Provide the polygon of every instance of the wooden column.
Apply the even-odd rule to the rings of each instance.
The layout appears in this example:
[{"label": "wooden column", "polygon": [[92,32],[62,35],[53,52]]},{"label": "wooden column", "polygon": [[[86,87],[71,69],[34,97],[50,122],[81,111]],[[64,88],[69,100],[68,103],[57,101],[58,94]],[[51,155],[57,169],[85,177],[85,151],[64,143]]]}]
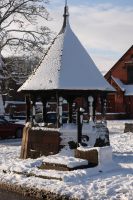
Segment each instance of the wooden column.
[{"label": "wooden column", "polygon": [[96,105],[97,99],[98,98],[94,97],[93,108],[93,120],[95,123],[96,119]]},{"label": "wooden column", "polygon": [[32,122],[34,125],[35,121],[35,113],[36,115],[35,106],[35,100],[33,100],[32,107]]},{"label": "wooden column", "polygon": [[45,115],[47,115],[47,111],[46,107],[47,101],[46,100],[42,100],[43,108],[42,113],[43,111],[43,121],[45,124],[47,120],[47,116]]},{"label": "wooden column", "polygon": [[68,101],[68,123],[72,123],[72,116],[73,112],[72,108],[73,102],[73,98],[69,98]]},{"label": "wooden column", "polygon": [[56,95],[57,107],[56,108],[57,120],[56,124],[58,129],[60,127],[60,123],[59,118],[60,120],[59,111],[59,95],[57,91]]},{"label": "wooden column", "polygon": [[102,118],[102,122],[106,122],[106,104],[107,102],[106,98],[106,94],[102,94],[101,97],[101,112]]},{"label": "wooden column", "polygon": [[88,96],[85,96],[86,106],[86,110],[88,113],[89,107]]},{"label": "wooden column", "polygon": [[26,122],[30,122],[30,107],[31,109],[30,97],[28,96],[25,97],[26,105]]},{"label": "wooden column", "polygon": [[59,97],[59,122],[61,126],[62,124],[62,110],[63,98],[61,97]]},{"label": "wooden column", "polygon": [[104,99],[104,103],[103,112],[103,121],[106,125],[106,111],[107,105],[107,101],[108,100]]},{"label": "wooden column", "polygon": [[101,114],[103,120],[104,114],[104,101],[103,94],[100,98],[101,108]]}]

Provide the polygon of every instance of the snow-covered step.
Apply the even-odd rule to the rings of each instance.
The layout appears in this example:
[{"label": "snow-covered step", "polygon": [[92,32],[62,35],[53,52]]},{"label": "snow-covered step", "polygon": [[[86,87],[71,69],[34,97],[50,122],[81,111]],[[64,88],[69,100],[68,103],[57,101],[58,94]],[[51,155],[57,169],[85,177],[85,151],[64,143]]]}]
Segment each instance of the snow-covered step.
[{"label": "snow-covered step", "polygon": [[76,169],[88,168],[89,166],[89,164],[87,160],[73,157],[64,156],[60,156],[52,155],[54,156],[49,156],[44,158],[42,165],[39,167],[42,169],[52,169],[57,170],[68,171],[66,170],[70,171]]}]

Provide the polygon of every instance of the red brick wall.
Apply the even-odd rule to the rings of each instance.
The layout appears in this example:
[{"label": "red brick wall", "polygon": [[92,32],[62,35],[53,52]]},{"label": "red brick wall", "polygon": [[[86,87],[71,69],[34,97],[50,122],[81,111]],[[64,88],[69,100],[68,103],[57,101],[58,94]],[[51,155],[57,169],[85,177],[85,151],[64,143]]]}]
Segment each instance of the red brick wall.
[{"label": "red brick wall", "polygon": [[116,113],[124,113],[124,112],[130,117],[128,118],[133,117],[133,97],[126,97],[125,98],[124,93],[114,81],[111,77],[112,76],[119,79],[125,84],[129,83],[128,82],[127,71],[127,62],[131,61],[131,57],[133,56],[133,45],[122,57],[108,72],[105,76],[105,77],[109,82],[116,90],[117,91],[114,95],[114,97],[111,93],[108,97],[108,102],[107,112]]},{"label": "red brick wall", "polygon": [[127,81],[127,71],[125,63],[129,61],[130,59],[131,61],[131,57],[133,54],[133,47],[129,49],[130,50],[126,52],[123,56],[109,71],[105,76],[105,77],[108,81],[110,74],[115,77],[119,79],[124,83],[127,83],[128,79]]}]

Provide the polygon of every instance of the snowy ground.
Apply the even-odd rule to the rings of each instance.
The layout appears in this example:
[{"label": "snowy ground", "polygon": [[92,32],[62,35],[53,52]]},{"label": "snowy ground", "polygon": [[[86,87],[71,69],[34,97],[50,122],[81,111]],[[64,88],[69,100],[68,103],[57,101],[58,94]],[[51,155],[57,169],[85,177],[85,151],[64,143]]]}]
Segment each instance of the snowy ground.
[{"label": "snowy ground", "polygon": [[[123,133],[124,125],[124,121],[108,121],[108,127],[110,131],[110,139],[113,150],[113,163],[103,166],[99,166],[91,169],[77,170],[69,172],[56,171],[52,170],[40,170],[36,167],[41,164],[44,159],[44,157],[34,160],[30,159],[24,160],[19,160],[21,140],[6,140],[0,141],[0,181],[2,182],[19,184],[23,186],[35,187],[41,189],[49,190],[49,191],[61,194],[66,194],[72,197],[85,200],[132,200],[133,198],[133,133]],[[14,173],[15,172],[23,172],[33,174],[37,176],[49,176],[53,178],[51,180],[39,178],[34,176],[30,177]],[[55,180],[54,178],[59,179]]]}]

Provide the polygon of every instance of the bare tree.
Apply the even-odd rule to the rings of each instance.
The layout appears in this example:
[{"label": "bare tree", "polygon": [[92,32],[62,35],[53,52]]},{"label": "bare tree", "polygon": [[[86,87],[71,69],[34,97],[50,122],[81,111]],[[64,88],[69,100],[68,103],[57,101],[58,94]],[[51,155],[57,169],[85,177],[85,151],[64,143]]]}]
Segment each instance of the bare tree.
[{"label": "bare tree", "polygon": [[0,53],[1,51],[6,49],[6,51],[13,50],[18,53],[23,52],[43,52],[44,46],[44,45],[49,43],[50,38],[50,30],[46,26],[42,25],[42,19],[47,20],[48,20],[49,16],[44,4],[48,3],[48,0],[0,0]]},{"label": "bare tree", "polygon": [[[49,28],[45,26],[45,21],[49,19],[49,14],[45,7],[49,0],[0,0],[0,93],[8,95],[10,87],[10,80],[15,81],[17,85],[22,84],[22,80],[25,80],[25,78],[28,74],[21,73],[17,69],[14,73],[14,67],[21,66],[20,61],[20,57],[22,57],[23,68],[27,67],[27,63],[26,59],[29,59],[28,64],[34,65],[30,62],[31,58],[39,56],[45,51],[45,46],[50,42],[51,38],[51,33]],[[14,59],[7,59],[9,58],[4,59],[5,55],[7,57],[11,57]],[[18,56],[18,61],[16,60]],[[17,70],[18,74],[16,75]],[[2,92],[1,90],[2,87]]]},{"label": "bare tree", "polygon": [[[5,74],[7,70],[6,71],[6,67],[2,59],[1,53],[0,55],[0,86],[3,79],[5,79]],[[0,92],[1,90],[1,85],[0,87]]]}]

